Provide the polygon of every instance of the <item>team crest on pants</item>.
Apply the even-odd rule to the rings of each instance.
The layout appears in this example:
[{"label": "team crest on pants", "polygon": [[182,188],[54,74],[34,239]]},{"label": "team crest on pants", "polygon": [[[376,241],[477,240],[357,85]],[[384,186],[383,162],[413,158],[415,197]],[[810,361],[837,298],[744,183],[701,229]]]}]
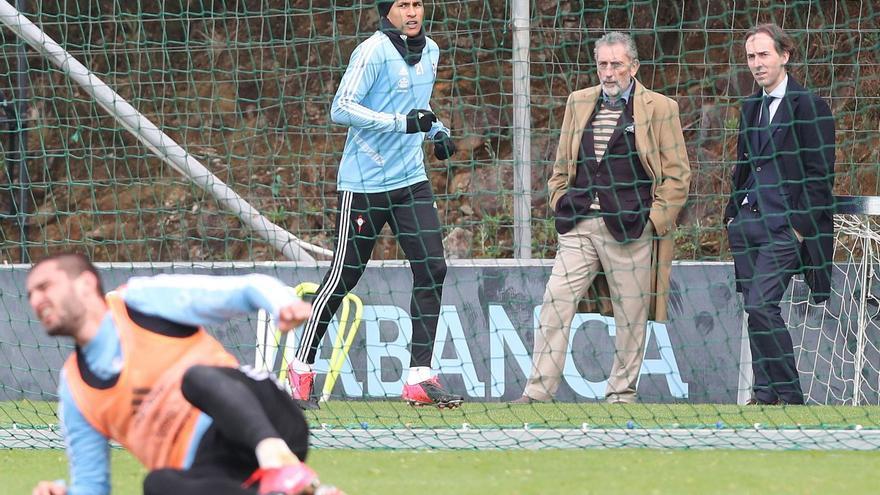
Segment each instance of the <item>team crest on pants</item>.
[{"label": "team crest on pants", "polygon": [[357,226],[357,232],[362,234],[362,230],[365,223],[365,221],[362,214],[358,214],[357,218],[356,218],[355,222]]}]

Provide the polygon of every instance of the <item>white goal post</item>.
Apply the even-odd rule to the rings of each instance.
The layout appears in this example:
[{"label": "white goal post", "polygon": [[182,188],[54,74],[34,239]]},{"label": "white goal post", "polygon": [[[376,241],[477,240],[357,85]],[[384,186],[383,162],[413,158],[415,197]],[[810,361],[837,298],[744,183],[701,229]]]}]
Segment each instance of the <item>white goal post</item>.
[{"label": "white goal post", "polygon": [[331,250],[307,243],[267,219],[221,180],[213,174],[193,156],[131,105],[111,88],[5,0],[0,0],[0,21],[78,84],[111,116],[159,158],[207,192],[234,214],[255,233],[271,244],[291,261],[315,262],[309,252],[328,257],[332,256]]}]

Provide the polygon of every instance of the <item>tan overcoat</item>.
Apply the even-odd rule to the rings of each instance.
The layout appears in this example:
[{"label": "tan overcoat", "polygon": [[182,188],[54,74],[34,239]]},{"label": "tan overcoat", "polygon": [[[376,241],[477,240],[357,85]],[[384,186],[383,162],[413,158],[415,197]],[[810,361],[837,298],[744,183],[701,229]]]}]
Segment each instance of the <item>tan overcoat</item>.
[{"label": "tan overcoat", "polygon": [[[674,255],[674,243],[672,237],[678,216],[687,199],[690,181],[690,168],[679,116],[678,105],[674,100],[647,89],[636,79],[633,91],[633,117],[636,148],[647,174],[653,181],[652,188],[653,200],[649,217],[657,235],[652,252],[653,277],[651,287],[654,294],[649,312],[649,320],[662,321],[667,320],[667,304],[671,266]],[[575,182],[578,155],[584,130],[601,96],[601,85],[573,92],[569,97],[566,106],[556,158],[552,174],[548,182],[550,205],[554,211],[560,198]],[[604,315],[612,315],[608,286],[604,276],[600,275],[594,281],[580,310],[584,312],[599,312]]]}]

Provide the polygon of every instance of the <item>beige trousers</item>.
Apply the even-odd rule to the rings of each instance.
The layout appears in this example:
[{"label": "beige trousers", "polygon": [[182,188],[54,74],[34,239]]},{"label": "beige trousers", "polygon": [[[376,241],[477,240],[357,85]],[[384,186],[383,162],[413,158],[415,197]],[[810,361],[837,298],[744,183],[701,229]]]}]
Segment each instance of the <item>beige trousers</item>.
[{"label": "beige trousers", "polygon": [[550,400],[560,385],[569,340],[570,328],[579,301],[585,294],[599,270],[603,270],[609,284],[616,329],[615,350],[605,397],[610,402],[635,402],[636,390],[645,347],[647,314],[651,298],[651,254],[653,228],[649,222],[640,238],[626,243],[616,242],[600,217],[591,217],[580,221],[572,231],[559,236],[558,250],[553,268],[545,291],[534,343],[532,370],[523,395],[536,400]]}]

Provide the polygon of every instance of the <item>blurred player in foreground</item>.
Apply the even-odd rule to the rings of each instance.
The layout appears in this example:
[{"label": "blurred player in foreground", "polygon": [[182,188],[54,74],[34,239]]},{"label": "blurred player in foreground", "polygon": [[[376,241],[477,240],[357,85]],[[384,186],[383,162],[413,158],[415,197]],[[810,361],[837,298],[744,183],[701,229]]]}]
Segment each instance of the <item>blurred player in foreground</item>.
[{"label": "blurred player in foreground", "polygon": [[308,449],[308,424],[298,407],[268,374],[237,366],[237,360],[200,326],[225,323],[233,317],[263,309],[273,315],[280,330],[289,331],[308,318],[312,308],[278,279],[262,275],[219,277],[191,275],[164,275],[134,278],[105,296],[96,268],[81,254],[62,254],[43,259],[32,268],[26,282],[30,305],[49,335],[72,337],[77,347],[64,363],[59,383],[59,412],[70,465],[71,484],[43,481],[34,488],[33,495],[110,494],[109,439],[120,443],[150,470],[144,481],[144,494],[340,494],[339,490],[319,484],[316,473],[303,463]]}]

